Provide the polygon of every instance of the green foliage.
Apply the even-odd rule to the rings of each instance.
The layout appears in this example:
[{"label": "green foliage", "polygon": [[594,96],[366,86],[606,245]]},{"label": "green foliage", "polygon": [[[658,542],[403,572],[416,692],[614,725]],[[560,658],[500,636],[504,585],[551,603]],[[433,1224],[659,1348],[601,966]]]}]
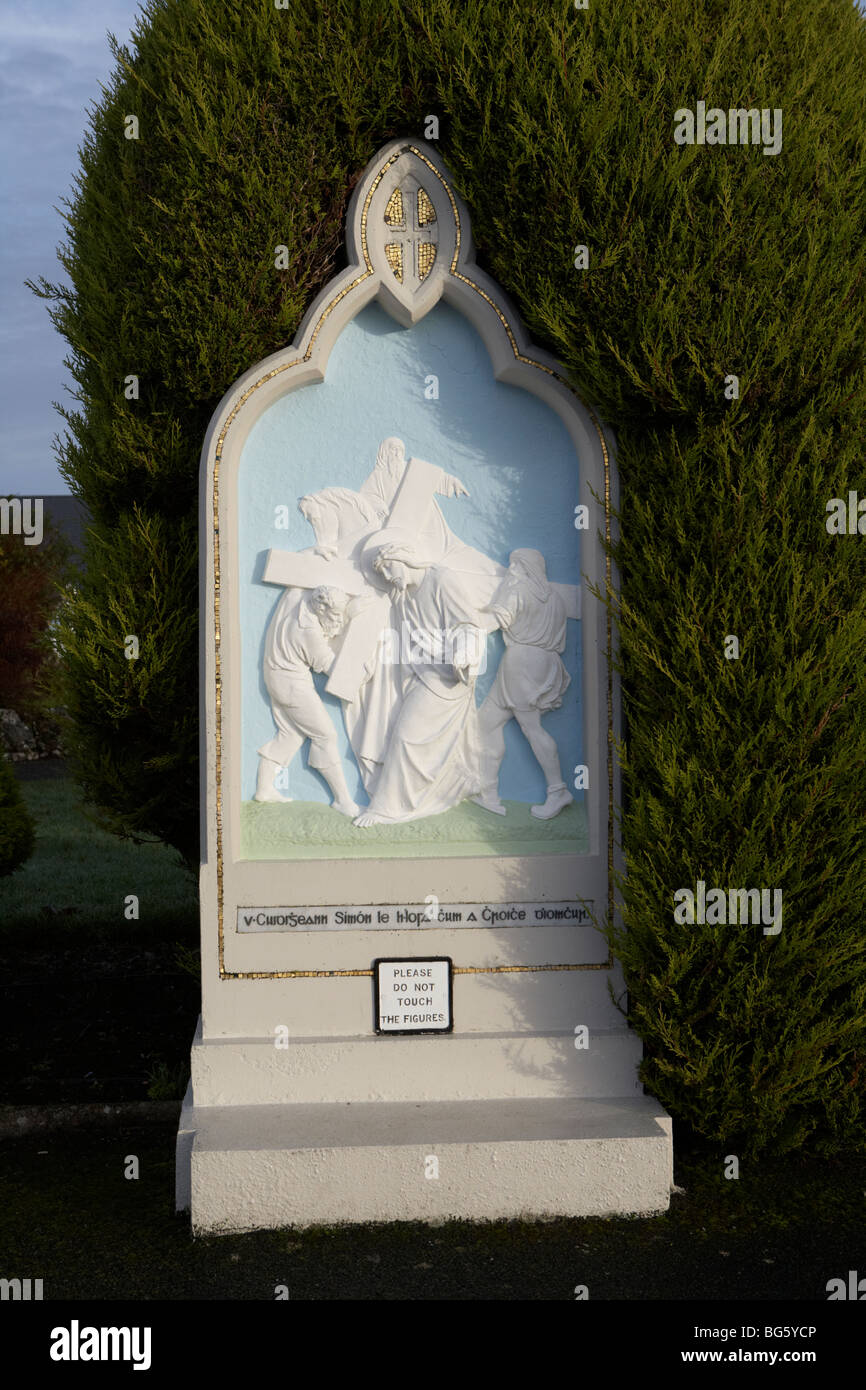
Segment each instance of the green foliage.
[{"label": "green foliage", "polygon": [[183,1100],[189,1078],[189,1070],[188,1063],[172,1064],[158,1059],[147,1072],[147,1097],[152,1101],[163,1102]]},{"label": "green foliage", "polygon": [[0,878],[9,875],[22,866],[33,852],[35,844],[35,828],[33,820],[23,800],[16,777],[4,754],[0,749]]},{"label": "green foliage", "polygon": [[26,545],[24,538],[10,529],[8,534],[0,534],[0,708],[12,709],[27,720],[39,717],[54,702],[57,682],[58,655],[53,638],[53,629],[69,577],[70,546],[48,517],[43,516],[43,539],[39,545]]},{"label": "green foliage", "polygon": [[201,978],[201,957],[199,948],[194,948],[179,941],[175,946],[175,965],[183,972],[190,975],[198,982]]},{"label": "green foliage", "polygon": [[[305,308],[342,263],[343,224],[351,187],[378,147],[396,134],[422,132],[427,113],[440,116],[440,150],[471,210],[480,261],[514,299],[536,341],[558,354],[584,398],[617,430],[621,491],[618,622],[626,720],[621,835],[627,860],[622,933],[610,928],[630,989],[630,1019],[645,1041],[644,1081],[681,1121],[742,1151],[863,1143],[866,1090],[866,961],[863,944],[866,589],[866,539],[826,535],[824,506],[863,482],[866,109],[861,101],[866,24],[849,1],[670,0],[662,7],[593,4],[583,12],[566,1],[300,0],[283,10],[266,0],[149,0],[131,49],[117,48],[117,71],[92,117],[62,258],[72,288],[41,286],[68,341],[80,402],[61,450],[66,477],[95,517],[86,575],[66,625],[78,773],[119,829],[157,834],[197,858],[196,501],[200,447],[211,412],[237,375],[293,338]],[[711,886],[782,888],[785,925],[777,938],[750,927],[694,928],[673,923],[673,892],[702,878]],[[782,108],[784,148],[676,146],[672,114],[696,104]],[[740,636],[741,660],[723,659],[725,634]],[[140,636],[141,659],[124,660],[125,634]],[[141,400],[124,399],[127,374],[140,375]],[[589,270],[574,270],[573,247],[589,246]],[[140,139],[124,139],[124,115],[139,116]],[[740,376],[740,399],[725,400],[724,377]],[[276,244],[289,246],[290,269],[274,270]]]}]

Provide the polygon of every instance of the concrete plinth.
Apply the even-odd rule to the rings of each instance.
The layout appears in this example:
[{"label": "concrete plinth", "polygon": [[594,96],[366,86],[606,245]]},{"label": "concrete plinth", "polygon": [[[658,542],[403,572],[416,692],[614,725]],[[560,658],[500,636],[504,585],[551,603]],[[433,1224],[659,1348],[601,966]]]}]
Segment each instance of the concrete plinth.
[{"label": "concrete plinth", "polygon": [[[269,1041],[203,1043],[199,1034],[193,1049],[193,1075],[208,1104],[194,1103],[192,1082],[183,1108],[177,1149],[177,1208],[191,1208],[193,1229],[199,1234],[318,1224],[449,1219],[491,1220],[658,1212],[667,1209],[672,1179],[671,1120],[655,1100],[642,1094],[635,1075],[640,1046],[632,1034],[620,1029],[596,1048],[592,1064],[562,1037],[523,1039],[522,1067],[515,1068],[515,1038],[343,1039],[313,1042],[288,1065]],[[415,1077],[438,1075],[445,1099],[373,1099],[386,1073],[397,1090],[407,1050],[443,1047],[452,1048],[452,1066],[416,1067]],[[600,1057],[604,1076],[618,1078],[622,1096],[598,1095]],[[306,1079],[313,1071],[330,1099],[311,1103]],[[488,1086],[512,1093],[479,1099],[481,1077]],[[255,1104],[259,1091],[280,1094],[279,1103]],[[342,1069],[341,1100],[334,1102],[332,1081]],[[294,1075],[297,1100],[289,1100]]]}]

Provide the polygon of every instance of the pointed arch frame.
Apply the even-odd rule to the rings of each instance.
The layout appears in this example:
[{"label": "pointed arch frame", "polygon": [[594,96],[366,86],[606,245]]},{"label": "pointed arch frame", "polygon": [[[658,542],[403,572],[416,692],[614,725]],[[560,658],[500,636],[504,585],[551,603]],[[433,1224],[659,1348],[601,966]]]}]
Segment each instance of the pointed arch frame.
[{"label": "pointed arch frame", "polygon": [[[475,263],[469,214],[436,154],[412,140],[393,140],[379,151],[354,189],[347,215],[347,267],[322,290],[305,315],[294,342],[255,365],[230,388],[212,416],[201,453],[200,534],[207,539],[200,557],[201,628],[202,922],[211,910],[217,915],[217,966],[220,979],[247,980],[373,975],[372,968],[295,970],[235,970],[227,968],[225,933],[226,828],[224,818],[226,691],[223,654],[226,626],[221,567],[225,551],[220,530],[227,531],[227,474],[236,474],[244,443],[253,425],[276,399],[289,391],[324,380],[329,354],[344,327],[374,299],[405,328],[422,319],[443,297],[474,325],[490,355],[495,380],[527,389],[551,406],[567,426],[581,461],[581,482],[589,495],[603,502],[605,543],[614,537],[612,510],[616,502],[614,441],[568,381],[558,360],[532,344],[517,311],[500,288]],[[384,250],[384,220],[374,221],[378,203],[388,197],[384,181],[390,170],[396,178],[408,170],[435,181],[426,189],[438,212],[439,251],[427,276],[413,291],[396,284]],[[615,637],[609,610],[604,607],[604,707],[584,712],[584,733],[606,726],[606,786],[596,788],[594,805],[606,804],[604,843],[595,842],[600,818],[590,813],[591,851],[605,856],[607,873],[606,915],[611,922],[617,909],[614,870],[620,866],[614,832],[614,809],[619,789],[619,771],[615,756],[615,731],[619,723],[619,685],[614,671]],[[454,965],[455,975],[570,970],[610,970],[614,963],[610,952],[606,961],[590,964]],[[609,554],[603,554],[597,531],[581,533],[592,552],[591,579],[612,596],[616,579]],[[594,679],[585,690],[593,701],[602,685]],[[584,661],[591,644],[584,638]]]}]

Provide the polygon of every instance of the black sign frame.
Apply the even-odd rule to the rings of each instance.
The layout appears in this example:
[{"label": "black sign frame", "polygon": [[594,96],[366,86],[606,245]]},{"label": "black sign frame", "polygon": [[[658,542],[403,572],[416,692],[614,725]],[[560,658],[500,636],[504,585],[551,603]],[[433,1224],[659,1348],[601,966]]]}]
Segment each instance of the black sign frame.
[{"label": "black sign frame", "polygon": [[[413,957],[399,956],[397,957],[379,957],[373,960],[374,1000],[374,1031],[379,1036],[411,1036],[440,1035],[452,1033],[454,1028],[453,987],[453,959],[446,956],[435,956]],[[380,1027],[380,985],[379,966],[388,963],[397,963],[411,965],[424,965],[441,962],[448,963],[448,1012],[449,1022],[447,1026],[435,1026],[403,1029],[385,1028]]]}]

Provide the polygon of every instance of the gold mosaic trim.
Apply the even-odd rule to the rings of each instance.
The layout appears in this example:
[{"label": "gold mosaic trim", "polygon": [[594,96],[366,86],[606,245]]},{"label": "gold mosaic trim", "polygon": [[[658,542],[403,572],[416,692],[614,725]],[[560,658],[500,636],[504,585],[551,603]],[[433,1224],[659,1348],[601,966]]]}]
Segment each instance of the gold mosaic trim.
[{"label": "gold mosaic trim", "polygon": [[419,243],[417,250],[417,271],[419,280],[424,280],[429,273],[435,261],[437,248],[435,243]]},{"label": "gold mosaic trim", "polygon": [[[591,964],[557,964],[486,967],[452,967],[452,975],[462,975],[489,973],[534,973],[554,971],[573,971],[608,970],[613,966],[610,954],[606,962]],[[221,978],[238,979],[319,978],[348,977],[373,977],[374,973],[373,969],[350,969],[344,970],[265,972],[221,972]]]},{"label": "gold mosaic trim", "polygon": [[[244,404],[256,390],[274,377],[310,359],[318,334],[327,317],[345,296],[373,274],[367,242],[367,220],[372,197],[390,167],[401,157],[402,150],[391,155],[371,183],[360,218],[363,271],[330,300],[317,320],[304,354],[264,374],[243,393],[225,420],[217,441],[214,458],[212,506],[214,549],[215,713],[216,791],[215,804],[219,974],[221,979],[247,979],[373,977],[372,969],[317,971],[232,972],[225,969],[224,948],[222,794],[222,743],[219,512],[219,471],[226,434]],[[589,415],[599,437],[603,458],[604,480],[605,536],[609,546],[611,535],[610,512],[610,459],[603,431],[594,410],[582,401],[574,387],[554,370],[521,353],[514,334],[502,310],[482,288],[457,270],[462,238],[461,220],[453,192],[435,165],[417,147],[407,147],[438,178],[449,199],[455,223],[455,248],[449,272],[482,297],[497,315],[505,331],[516,359],[553,377],[580,402]],[[612,624],[609,608],[606,620],[607,655],[608,773],[608,915],[612,922],[614,911],[613,705]],[[522,973],[549,971],[611,970],[614,956],[610,949],[606,963],[585,965],[562,964],[486,967],[453,967],[453,974]],[[611,562],[609,552],[605,558],[607,593],[611,595]]]},{"label": "gold mosaic trim", "polygon": [[390,227],[402,227],[404,223],[403,196],[400,188],[395,188],[388,200],[384,213],[384,220]]},{"label": "gold mosaic trim", "polygon": [[386,258],[391,269],[398,282],[402,283],[403,279],[403,247],[402,243],[387,243],[384,248]]},{"label": "gold mosaic trim", "polygon": [[427,193],[423,188],[419,188],[417,195],[417,218],[419,227],[423,227],[437,221],[435,209]]}]

